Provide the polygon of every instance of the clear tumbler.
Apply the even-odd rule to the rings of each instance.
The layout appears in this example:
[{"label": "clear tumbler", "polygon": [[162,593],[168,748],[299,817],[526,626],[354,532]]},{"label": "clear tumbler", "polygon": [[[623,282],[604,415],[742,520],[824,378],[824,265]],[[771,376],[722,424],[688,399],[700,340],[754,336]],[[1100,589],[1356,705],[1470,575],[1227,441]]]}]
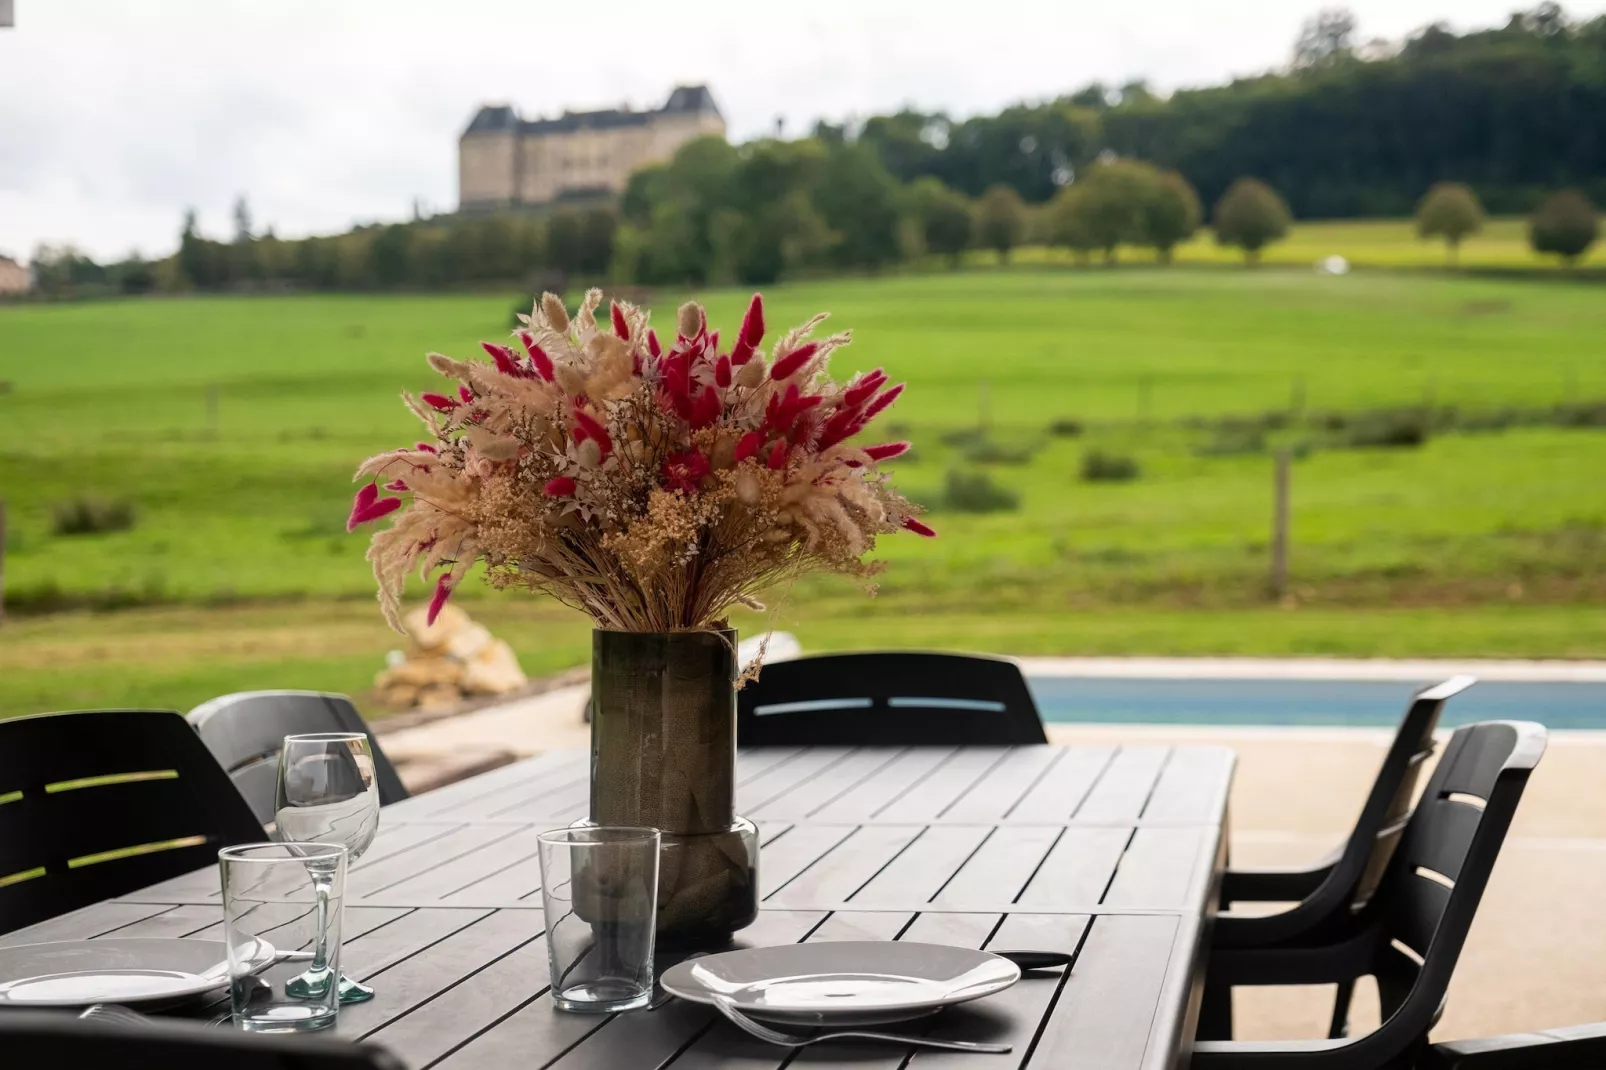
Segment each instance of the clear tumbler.
[{"label": "clear tumbler", "polygon": [[554,1006],[565,1011],[609,1013],[645,1006],[652,997],[655,921],[658,889],[660,832],[653,828],[592,826],[546,832],[540,836],[540,863]]},{"label": "clear tumbler", "polygon": [[[233,1018],[238,1029],[255,1032],[306,1032],[334,1026],[339,1006],[339,966],[343,904],[348,853],[342,845],[316,843],[277,843],[234,846],[219,852]],[[268,969],[285,960],[315,963],[315,984],[289,984],[285,980],[296,968]]]}]

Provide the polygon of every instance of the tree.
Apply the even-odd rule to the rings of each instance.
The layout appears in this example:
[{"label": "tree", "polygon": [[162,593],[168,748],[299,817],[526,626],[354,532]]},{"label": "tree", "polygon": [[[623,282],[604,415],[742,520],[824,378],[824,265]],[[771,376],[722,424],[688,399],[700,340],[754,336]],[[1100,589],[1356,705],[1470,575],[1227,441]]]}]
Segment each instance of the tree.
[{"label": "tree", "polygon": [[913,209],[925,247],[928,252],[948,257],[953,267],[958,267],[963,252],[971,245],[973,225],[970,202],[963,195],[951,189],[936,179],[928,176],[917,180],[910,189]]},{"label": "tree", "polygon": [[1284,237],[1291,223],[1291,214],[1281,196],[1267,184],[1253,177],[1240,177],[1234,181],[1216,204],[1213,213],[1213,224],[1218,244],[1237,246],[1244,250],[1246,263],[1252,265],[1258,261],[1261,250],[1266,244]]},{"label": "tree", "polygon": [[836,237],[830,253],[839,266],[875,269],[899,256],[899,187],[874,150],[864,144],[848,143],[828,148],[812,199],[815,206]]},{"label": "tree", "polygon": [[1194,187],[1179,172],[1169,171],[1157,175],[1144,210],[1143,230],[1146,244],[1153,246],[1162,262],[1170,262],[1174,246],[1194,235],[1202,221],[1202,207]]},{"label": "tree", "polygon": [[1460,243],[1466,237],[1479,231],[1482,227],[1485,217],[1483,208],[1475,193],[1463,183],[1441,181],[1432,186],[1419,203],[1416,218],[1417,231],[1420,238],[1442,237],[1446,245],[1447,263],[1456,263]]},{"label": "tree", "polygon": [[233,218],[235,226],[235,242],[241,244],[250,242],[253,238],[252,227],[252,217],[244,194],[237,196],[233,210]]},{"label": "tree", "polygon": [[1081,195],[1070,202],[1081,217],[1078,224],[1080,230],[1091,242],[1092,248],[1103,250],[1106,263],[1115,264],[1117,248],[1120,244],[1146,244],[1148,240],[1147,215],[1157,196],[1159,173],[1153,166],[1141,161],[1118,159],[1100,163],[1086,171],[1073,188],[1080,187]]},{"label": "tree", "polygon": [[1079,263],[1085,263],[1093,250],[1099,247],[1098,241],[1088,224],[1089,213],[1081,202],[1085,199],[1087,191],[1085,184],[1079,182],[1064,189],[1048,204],[1045,231],[1048,242],[1069,248]]},{"label": "tree", "polygon": [[184,280],[192,287],[201,288],[211,284],[207,254],[204,243],[197,230],[197,213],[191,206],[184,213],[179,251],[177,255],[179,271]]},{"label": "tree", "polygon": [[1354,14],[1344,8],[1328,8],[1320,11],[1316,17],[1305,22],[1294,47],[1293,66],[1297,69],[1309,69],[1329,66],[1353,55],[1353,42],[1357,24]]},{"label": "tree", "polygon": [[1598,215],[1592,203],[1580,191],[1569,189],[1550,194],[1534,211],[1529,220],[1530,244],[1537,253],[1558,255],[1570,267],[1597,240],[1599,229]]},{"label": "tree", "polygon": [[977,240],[982,246],[993,249],[998,253],[1001,262],[1007,262],[1011,250],[1019,244],[1025,232],[1027,220],[1024,202],[1013,187],[1002,184],[996,184],[987,189],[976,206],[975,232]]}]

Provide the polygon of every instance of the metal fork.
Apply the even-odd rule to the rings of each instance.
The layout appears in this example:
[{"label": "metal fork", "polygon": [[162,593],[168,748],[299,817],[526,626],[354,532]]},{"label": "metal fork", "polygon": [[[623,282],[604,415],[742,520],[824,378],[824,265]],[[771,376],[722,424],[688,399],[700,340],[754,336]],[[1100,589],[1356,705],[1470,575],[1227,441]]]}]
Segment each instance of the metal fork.
[{"label": "metal fork", "polygon": [[731,999],[718,994],[711,994],[716,1006],[725,1017],[748,1034],[770,1043],[791,1048],[800,1048],[824,1041],[848,1039],[881,1041],[935,1049],[983,1053],[1006,1054],[1012,1051],[1012,1045],[940,1039],[936,1038],[854,1030],[833,1032],[810,1036],[801,1036],[779,1032],[755,1021],[745,1015]]}]

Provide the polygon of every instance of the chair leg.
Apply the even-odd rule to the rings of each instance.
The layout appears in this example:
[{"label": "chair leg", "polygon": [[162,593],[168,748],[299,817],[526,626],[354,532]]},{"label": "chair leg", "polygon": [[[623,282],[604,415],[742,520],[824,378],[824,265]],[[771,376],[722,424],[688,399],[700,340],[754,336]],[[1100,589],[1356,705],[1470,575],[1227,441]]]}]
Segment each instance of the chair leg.
[{"label": "chair leg", "polygon": [[1196,1039],[1204,1041],[1227,1041],[1233,1039],[1232,991],[1231,985],[1207,985],[1202,996],[1196,1031]]},{"label": "chair leg", "polygon": [[1354,987],[1354,980],[1346,980],[1338,983],[1328,1037],[1332,1039],[1345,1039],[1348,1035],[1348,1023],[1350,1006]]}]

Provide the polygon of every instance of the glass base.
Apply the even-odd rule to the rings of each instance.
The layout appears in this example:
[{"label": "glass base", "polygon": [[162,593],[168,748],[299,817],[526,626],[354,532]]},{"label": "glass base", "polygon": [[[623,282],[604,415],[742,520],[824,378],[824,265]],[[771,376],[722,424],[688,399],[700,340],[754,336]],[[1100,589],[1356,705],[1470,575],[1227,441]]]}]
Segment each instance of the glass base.
[{"label": "glass base", "polygon": [[342,1005],[348,1005],[366,1002],[374,998],[375,994],[374,989],[346,976],[342,975],[339,982],[339,1000]]},{"label": "glass base", "polygon": [[235,1015],[236,1027],[245,1032],[289,1034],[321,1031],[333,1027],[337,1021],[337,1013],[307,1006],[282,1005],[253,1009],[249,1016]]},{"label": "glass base", "polygon": [[[331,979],[329,971],[325,970],[309,970],[285,983],[286,995],[300,999],[317,999],[326,996]],[[338,981],[338,997],[341,1004],[346,1005],[366,1002],[374,998],[375,993],[373,989],[342,974]]]},{"label": "glass base", "polygon": [[644,989],[639,983],[604,978],[568,987],[561,995],[554,993],[552,1002],[558,1010],[581,1013],[613,1013],[646,1007],[651,1000],[652,992],[650,987]]}]

